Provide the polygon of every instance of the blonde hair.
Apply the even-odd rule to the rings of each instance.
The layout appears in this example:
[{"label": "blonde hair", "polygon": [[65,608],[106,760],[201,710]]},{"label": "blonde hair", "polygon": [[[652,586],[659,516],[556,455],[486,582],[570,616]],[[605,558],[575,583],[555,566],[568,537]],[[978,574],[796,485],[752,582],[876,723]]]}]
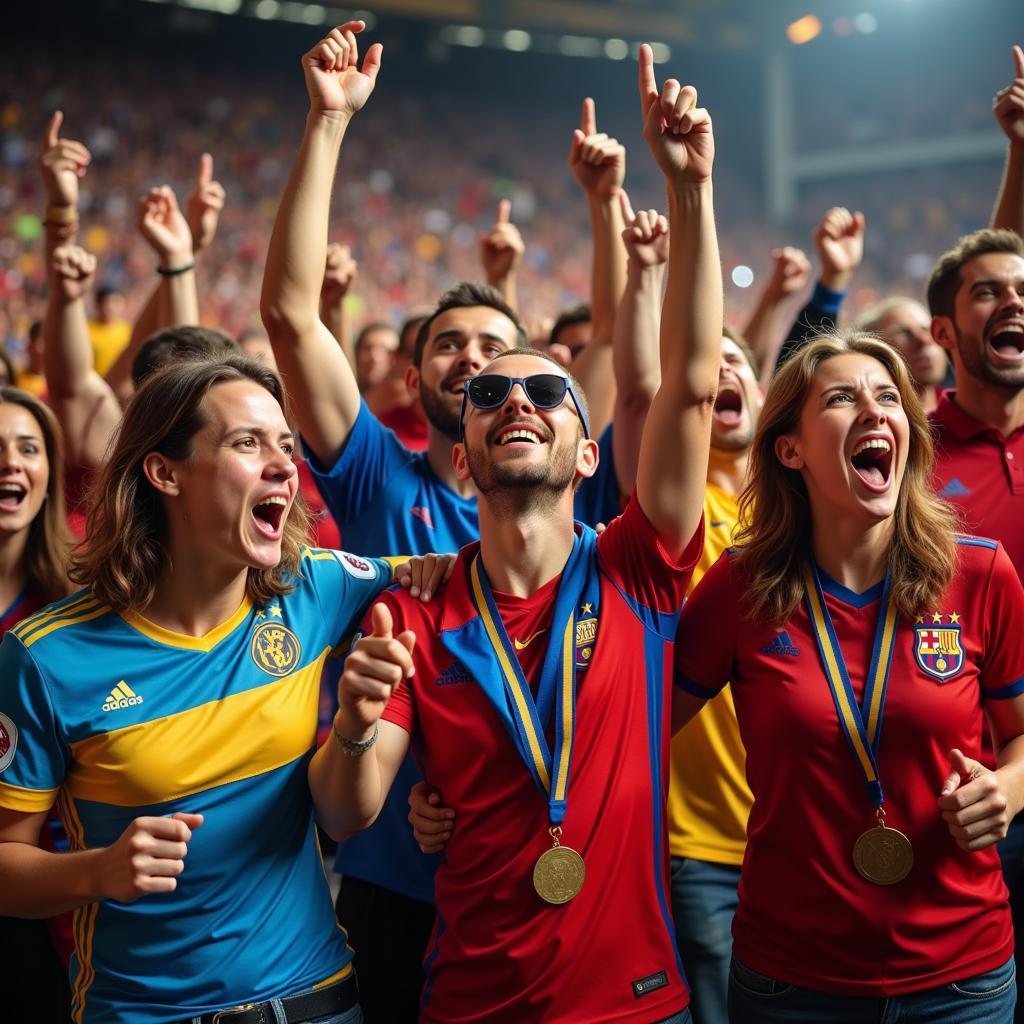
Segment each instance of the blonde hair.
[{"label": "blonde hair", "polygon": [[776,440],[799,429],[801,414],[820,364],[845,353],[860,353],[876,359],[887,370],[899,393],[910,428],[908,458],[894,514],[894,530],[886,559],[891,571],[891,597],[899,614],[910,618],[934,607],[951,582],[955,571],[955,512],[935,492],[931,484],[934,451],[929,426],[903,360],[896,350],[874,336],[850,332],[822,335],[795,354],[776,374],[769,387],[752,446],[748,484],[740,499],[739,527],[736,536],[736,559],[748,581],[747,595],[752,616],[780,626],[791,617],[805,593],[804,569],[812,560],[812,518],[807,490],[800,472],[785,467],[775,453]]},{"label": "blonde hair", "polygon": [[[147,454],[156,450],[170,459],[183,460],[192,456],[194,437],[207,422],[205,399],[211,388],[222,383],[249,379],[269,392],[278,402],[287,420],[286,398],[280,380],[272,370],[238,355],[215,361],[202,361],[172,364],[145,380],[127,407],[110,456],[90,491],[87,545],[77,551],[69,574],[76,583],[92,587],[97,597],[117,611],[141,612],[149,605],[169,566],[166,515],[161,497],[150,484],[142,467]],[[247,592],[250,599],[257,604],[289,592],[298,573],[310,521],[301,494],[297,494],[284,526],[281,561],[271,569],[248,569]]]}]

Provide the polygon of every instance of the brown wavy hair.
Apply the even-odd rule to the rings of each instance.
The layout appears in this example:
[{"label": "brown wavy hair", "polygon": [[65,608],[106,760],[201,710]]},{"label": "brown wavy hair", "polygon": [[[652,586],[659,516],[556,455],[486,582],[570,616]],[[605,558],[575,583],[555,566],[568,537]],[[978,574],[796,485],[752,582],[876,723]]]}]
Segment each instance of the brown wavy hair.
[{"label": "brown wavy hair", "polygon": [[30,525],[25,554],[27,578],[32,589],[48,602],[57,600],[69,594],[68,562],[74,544],[67,524],[64,493],[64,460],[62,431],[54,414],[48,406],[33,395],[18,388],[0,386],[0,403],[20,406],[33,416],[42,433],[49,469],[45,501]]},{"label": "brown wavy hair", "polygon": [[799,429],[801,414],[819,366],[829,359],[848,353],[861,353],[881,362],[895,384],[910,426],[907,462],[894,514],[894,532],[886,559],[891,569],[891,597],[900,615],[910,618],[934,607],[953,579],[956,563],[955,527],[958,523],[953,509],[935,493],[931,483],[934,449],[929,425],[901,355],[878,337],[857,332],[822,335],[792,356],[771,381],[751,450],[748,484],[740,498],[739,528],[735,537],[737,563],[748,580],[747,596],[752,616],[779,626],[790,618],[805,594],[804,569],[812,561],[812,521],[808,494],[800,472],[785,467],[775,453],[776,440]]},{"label": "brown wavy hair", "polygon": [[[97,597],[117,611],[141,612],[148,606],[169,567],[166,514],[161,496],[150,484],[142,466],[147,455],[155,450],[170,459],[185,460],[193,455],[193,438],[208,423],[205,399],[212,387],[224,383],[249,380],[264,388],[277,400],[287,420],[286,394],[275,372],[240,355],[222,359],[171,364],[145,381],[127,406],[109,458],[90,490],[86,546],[77,550],[69,573],[75,582],[92,587]],[[306,545],[310,519],[301,495],[297,493],[284,526],[281,561],[271,569],[248,568],[247,595],[257,604],[289,592],[299,571],[302,550]]]}]

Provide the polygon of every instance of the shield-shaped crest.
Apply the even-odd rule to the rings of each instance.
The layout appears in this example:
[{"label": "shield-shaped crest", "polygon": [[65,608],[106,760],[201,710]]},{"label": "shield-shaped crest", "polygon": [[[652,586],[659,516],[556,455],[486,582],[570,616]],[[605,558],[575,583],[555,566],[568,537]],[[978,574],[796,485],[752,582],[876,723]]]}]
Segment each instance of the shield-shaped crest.
[{"label": "shield-shaped crest", "polygon": [[964,652],[960,642],[961,626],[956,624],[945,625],[941,624],[915,624],[915,658],[920,668],[931,677],[943,682],[957,675],[963,667],[964,659]]}]

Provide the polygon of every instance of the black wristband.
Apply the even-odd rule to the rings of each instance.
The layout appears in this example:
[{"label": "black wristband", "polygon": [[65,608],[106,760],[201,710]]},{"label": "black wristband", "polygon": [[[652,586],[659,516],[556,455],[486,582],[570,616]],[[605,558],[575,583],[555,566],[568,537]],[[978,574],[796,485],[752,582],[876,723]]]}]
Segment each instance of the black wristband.
[{"label": "black wristband", "polygon": [[178,268],[166,268],[158,266],[156,269],[158,274],[165,277],[177,276],[194,269],[197,265],[195,259],[191,262]]}]

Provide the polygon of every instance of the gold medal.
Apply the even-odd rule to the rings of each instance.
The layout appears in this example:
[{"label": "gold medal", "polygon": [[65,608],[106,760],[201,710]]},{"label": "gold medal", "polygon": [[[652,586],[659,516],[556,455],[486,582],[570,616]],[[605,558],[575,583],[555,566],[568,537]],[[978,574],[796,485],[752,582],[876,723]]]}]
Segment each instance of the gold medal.
[{"label": "gold medal", "polygon": [[559,905],[569,902],[581,891],[585,880],[585,864],[579,853],[572,849],[560,845],[561,829],[556,826],[549,830],[554,843],[553,847],[542,854],[536,862],[533,873],[533,884],[538,895],[547,903]]},{"label": "gold medal", "polygon": [[853,862],[859,874],[868,881],[878,885],[890,885],[902,881],[910,872],[913,865],[913,850],[909,838],[899,831],[884,824],[884,809],[879,808],[878,825],[866,831],[859,836],[853,848]]}]

